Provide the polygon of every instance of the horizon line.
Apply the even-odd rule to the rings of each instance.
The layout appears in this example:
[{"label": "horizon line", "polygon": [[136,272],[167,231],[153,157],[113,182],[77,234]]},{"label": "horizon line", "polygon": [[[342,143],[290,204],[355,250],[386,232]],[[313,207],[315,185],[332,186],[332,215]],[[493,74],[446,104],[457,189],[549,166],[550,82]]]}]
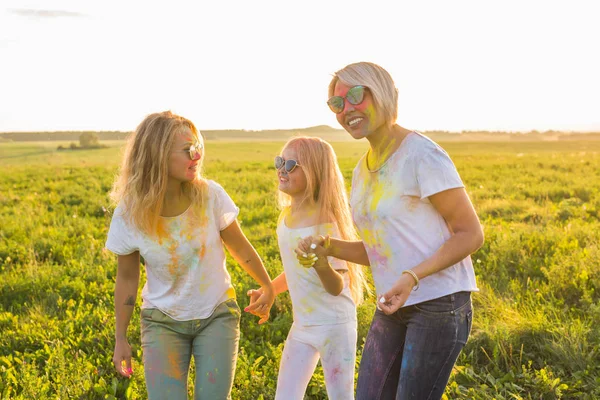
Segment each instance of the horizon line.
[{"label": "horizon line", "polygon": [[[423,132],[453,134],[480,133],[497,133],[518,134],[539,133],[537,134],[552,133],[562,133],[581,134],[600,133],[600,127],[595,130],[568,130],[552,129],[540,130],[536,129],[522,130],[501,130],[479,129],[448,130],[442,129],[426,129],[424,130],[414,129],[414,131]],[[253,133],[283,131],[281,132],[327,130],[335,132],[347,132],[342,128],[335,128],[328,125],[317,125],[301,128],[258,129],[260,130],[238,128],[216,129],[198,129],[199,132],[229,132],[233,131]],[[0,135],[15,133],[27,134],[54,133],[74,133],[85,132],[108,133],[130,133],[134,130],[104,130],[84,129],[62,130],[22,130],[0,131]]]}]

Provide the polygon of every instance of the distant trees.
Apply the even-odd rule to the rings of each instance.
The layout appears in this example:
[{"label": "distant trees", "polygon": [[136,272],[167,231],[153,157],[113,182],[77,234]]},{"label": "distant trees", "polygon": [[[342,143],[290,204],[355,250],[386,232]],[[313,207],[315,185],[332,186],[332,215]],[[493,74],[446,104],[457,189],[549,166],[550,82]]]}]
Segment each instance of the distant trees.
[{"label": "distant trees", "polygon": [[[99,143],[99,138],[96,132],[83,132],[79,137],[79,146],[74,142],[70,143],[69,147],[71,150],[92,149],[104,148],[108,146]],[[66,148],[61,145],[59,145],[57,149],[60,150],[65,150]]]},{"label": "distant trees", "polygon": [[83,148],[90,148],[97,147],[99,144],[99,140],[98,135],[94,132],[85,132],[80,135],[79,139],[80,145]]}]

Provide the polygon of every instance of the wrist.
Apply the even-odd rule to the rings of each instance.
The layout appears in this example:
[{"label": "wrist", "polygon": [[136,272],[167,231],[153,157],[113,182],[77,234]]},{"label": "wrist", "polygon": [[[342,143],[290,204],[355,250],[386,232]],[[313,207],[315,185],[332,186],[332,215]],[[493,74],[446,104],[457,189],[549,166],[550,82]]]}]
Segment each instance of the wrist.
[{"label": "wrist", "polygon": [[115,337],[116,342],[127,342],[127,338],[126,334],[116,334]]},{"label": "wrist", "polygon": [[411,270],[410,269],[402,271],[402,277],[404,277],[411,287],[412,290],[414,291],[418,290],[419,286],[419,279],[417,275]]},{"label": "wrist", "polygon": [[337,240],[330,237],[328,237],[325,241],[323,246],[325,251],[325,257],[328,257],[333,256],[334,253],[336,248],[336,244]]},{"label": "wrist", "polygon": [[319,256],[319,259],[314,263],[313,267],[318,271],[322,271],[326,270],[331,267],[330,266],[328,262],[327,257],[326,255]]},{"label": "wrist", "polygon": [[267,283],[269,284],[263,285],[257,290],[261,293],[273,293],[276,291],[272,282]]}]

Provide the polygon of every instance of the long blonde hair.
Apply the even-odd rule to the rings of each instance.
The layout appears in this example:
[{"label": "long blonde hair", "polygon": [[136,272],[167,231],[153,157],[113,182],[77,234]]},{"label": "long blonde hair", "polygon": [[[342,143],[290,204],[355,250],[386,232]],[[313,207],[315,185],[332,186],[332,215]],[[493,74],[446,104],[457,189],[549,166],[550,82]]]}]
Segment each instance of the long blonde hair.
[{"label": "long blonde hair", "polygon": [[[202,140],[201,134],[190,120],[172,113],[171,111],[149,114],[140,124],[129,138],[125,150],[119,174],[115,180],[111,194],[111,199],[117,204],[121,203],[126,219],[134,226],[142,232],[152,237],[159,235],[160,223],[160,217],[166,192],[168,179],[168,162],[176,135],[189,129],[198,140]],[[198,168],[194,180],[182,183],[183,194],[190,198],[194,211],[201,212],[205,204],[208,186],[206,181],[201,175],[201,168]]]},{"label": "long blonde hair", "polygon": [[[319,223],[336,222],[342,240],[357,240],[358,238],[351,216],[343,176],[338,164],[336,155],[331,145],[327,142],[317,137],[294,137],[287,142],[283,149],[290,148],[296,150],[297,160],[305,174],[307,183],[302,203],[315,208],[319,210]],[[360,304],[364,298],[364,291],[369,291],[361,266],[348,262],[349,286],[353,299],[356,305]],[[279,205],[285,209],[291,205],[291,197],[279,190]]]}]

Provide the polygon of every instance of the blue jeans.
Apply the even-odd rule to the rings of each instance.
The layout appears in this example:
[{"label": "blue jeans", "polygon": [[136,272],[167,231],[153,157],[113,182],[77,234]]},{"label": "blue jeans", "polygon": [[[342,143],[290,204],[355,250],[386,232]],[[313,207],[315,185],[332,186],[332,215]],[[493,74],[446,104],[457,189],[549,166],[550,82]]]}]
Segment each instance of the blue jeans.
[{"label": "blue jeans", "polygon": [[235,370],[240,332],[239,327],[241,312],[234,298],[230,299],[217,306],[212,315],[207,318],[187,321],[175,321],[157,309],[141,309],[141,338],[148,399],[187,400],[187,381],[190,362],[193,354],[196,368],[194,399],[221,400],[229,399]]},{"label": "blue jeans", "polygon": [[470,292],[460,292],[402,308],[390,316],[377,309],[368,333],[361,360],[357,385],[357,400],[372,400],[441,399],[451,372],[460,352],[466,343],[472,326],[472,310]]}]

